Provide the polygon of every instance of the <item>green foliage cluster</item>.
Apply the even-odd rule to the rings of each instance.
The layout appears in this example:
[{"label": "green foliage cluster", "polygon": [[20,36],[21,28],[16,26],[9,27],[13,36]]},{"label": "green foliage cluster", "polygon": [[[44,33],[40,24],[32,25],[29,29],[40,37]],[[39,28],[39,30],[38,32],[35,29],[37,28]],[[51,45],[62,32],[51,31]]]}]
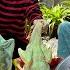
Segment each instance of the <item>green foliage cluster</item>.
[{"label": "green foliage cluster", "polygon": [[61,5],[59,5],[59,4],[51,8],[47,8],[47,6],[43,4],[40,5],[40,10],[42,11],[43,17],[43,18],[47,20],[48,19],[49,19],[53,22],[58,22],[55,24],[58,24],[62,21],[63,17],[64,17],[70,14],[70,9],[69,8],[65,8]]},{"label": "green foliage cluster", "polygon": [[40,3],[40,9],[43,15],[43,18],[47,20],[50,19],[51,23],[50,21],[49,28],[49,33],[51,34],[53,31],[54,25],[58,25],[62,22],[64,17],[68,15],[70,15],[70,9],[58,4],[58,5],[55,6],[51,8],[49,8],[44,4]]}]

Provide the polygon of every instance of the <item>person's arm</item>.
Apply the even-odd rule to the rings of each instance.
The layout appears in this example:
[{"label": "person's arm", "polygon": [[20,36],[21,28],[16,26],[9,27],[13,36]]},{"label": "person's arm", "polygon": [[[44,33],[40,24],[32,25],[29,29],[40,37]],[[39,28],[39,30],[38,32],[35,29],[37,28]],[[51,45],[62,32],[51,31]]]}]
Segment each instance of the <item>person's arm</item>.
[{"label": "person's arm", "polygon": [[34,20],[38,19],[42,19],[42,14],[39,7],[38,2],[38,0],[29,0],[30,2],[29,1],[30,5],[28,7],[27,5],[26,14],[26,15],[28,19],[32,24]]}]

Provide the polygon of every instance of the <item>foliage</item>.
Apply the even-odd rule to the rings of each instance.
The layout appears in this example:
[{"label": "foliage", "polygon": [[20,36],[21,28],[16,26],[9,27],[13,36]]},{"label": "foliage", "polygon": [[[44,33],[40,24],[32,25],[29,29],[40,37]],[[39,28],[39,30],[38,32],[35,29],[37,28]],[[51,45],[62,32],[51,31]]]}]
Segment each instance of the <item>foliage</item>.
[{"label": "foliage", "polygon": [[11,70],[12,66],[12,59],[14,48],[14,39],[5,40],[0,34],[0,70]]},{"label": "foliage", "polygon": [[27,47],[25,51],[19,48],[18,51],[19,54],[21,58],[24,62],[25,63],[24,68],[24,70],[50,70],[48,62],[49,63],[51,61],[52,57],[52,49],[50,48],[47,47],[49,46],[45,46],[42,42],[41,36],[42,26],[43,26],[37,19],[37,22],[35,23],[39,23],[35,25],[35,26],[32,33],[29,44],[28,43]]},{"label": "foliage", "polygon": [[61,21],[62,18],[67,15],[70,14],[70,9],[68,9],[64,8],[61,4],[60,6],[59,4],[51,8],[47,8],[43,3],[41,6],[40,4],[40,10],[41,10],[43,14],[43,18],[47,19],[51,19],[52,22],[58,22],[59,22],[59,23],[56,24],[59,24],[61,22],[58,21]]},{"label": "foliage", "polygon": [[62,21],[64,17],[70,14],[70,9],[68,8],[66,8],[61,5],[59,5],[59,4],[51,8],[46,8],[48,7],[44,4],[40,4],[40,10],[42,11],[43,17],[43,18],[47,20],[50,19],[51,21],[49,27],[51,28],[50,33],[50,35],[53,31],[54,25],[59,25]]}]

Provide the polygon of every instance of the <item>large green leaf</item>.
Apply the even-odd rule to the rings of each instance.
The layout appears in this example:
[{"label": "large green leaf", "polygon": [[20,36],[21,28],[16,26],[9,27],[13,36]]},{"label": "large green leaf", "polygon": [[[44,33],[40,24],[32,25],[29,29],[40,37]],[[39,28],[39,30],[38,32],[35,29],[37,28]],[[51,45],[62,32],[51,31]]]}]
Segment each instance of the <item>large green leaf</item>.
[{"label": "large green leaf", "polygon": [[[50,70],[49,64],[47,64],[51,61],[52,57],[52,53],[51,48],[45,48],[47,47],[43,45],[41,37],[42,25],[42,23],[37,22],[37,24],[36,24],[34,29],[32,33],[30,41],[25,51],[24,51],[21,49],[18,50],[18,52],[20,56],[25,63],[25,67],[24,65],[25,69],[26,70]],[[31,64],[31,62],[32,62],[32,63]]]},{"label": "large green leaf", "polygon": [[5,40],[0,34],[0,70],[11,70],[12,66],[12,59],[14,48],[14,39]]}]

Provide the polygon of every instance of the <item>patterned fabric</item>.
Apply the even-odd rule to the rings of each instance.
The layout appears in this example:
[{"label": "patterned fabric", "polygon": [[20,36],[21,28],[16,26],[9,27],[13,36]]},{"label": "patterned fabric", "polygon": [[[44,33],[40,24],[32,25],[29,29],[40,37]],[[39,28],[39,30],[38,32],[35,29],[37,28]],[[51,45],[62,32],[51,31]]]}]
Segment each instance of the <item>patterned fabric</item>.
[{"label": "patterned fabric", "polygon": [[45,48],[47,47],[43,45],[41,37],[42,23],[40,23],[38,21],[35,23],[39,23],[35,25],[35,27],[32,33],[30,41],[25,51],[23,51],[23,50],[19,48],[18,51],[18,52],[20,56],[23,61],[24,63],[25,61],[24,70],[50,70],[49,64],[48,64],[50,61],[52,57],[52,55],[51,48]]},{"label": "patterned fabric", "polygon": [[14,47],[14,39],[5,40],[0,34],[0,70],[11,70],[12,64],[12,59]]},{"label": "patterned fabric", "polygon": [[25,18],[28,18],[29,22],[31,22],[32,24],[33,20],[42,18],[41,12],[40,12],[38,4],[38,1],[36,0],[32,1],[34,0],[0,0],[0,33],[1,35],[5,35],[9,33],[13,34],[14,35],[23,42],[27,42],[26,37],[26,33],[24,32],[25,28],[24,29],[25,22]]},{"label": "patterned fabric", "polygon": [[70,55],[70,22],[66,21],[65,21],[59,25],[58,32],[58,56],[61,57],[65,58]]}]

